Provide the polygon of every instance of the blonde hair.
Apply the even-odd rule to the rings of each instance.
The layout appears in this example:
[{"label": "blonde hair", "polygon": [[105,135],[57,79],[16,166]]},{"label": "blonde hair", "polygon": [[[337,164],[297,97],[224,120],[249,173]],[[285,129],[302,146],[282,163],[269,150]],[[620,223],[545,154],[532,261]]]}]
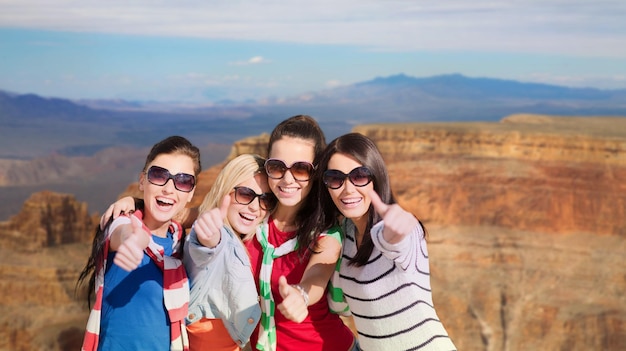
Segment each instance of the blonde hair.
[{"label": "blonde hair", "polygon": [[[228,194],[233,191],[234,187],[258,174],[265,174],[264,167],[265,159],[256,154],[242,154],[228,162],[218,175],[212,187],[203,200],[199,208],[199,213],[209,210],[213,208],[218,208],[221,204],[223,198]],[[250,239],[255,233],[238,233],[245,235],[243,241]],[[226,217],[224,224],[232,228]]]}]

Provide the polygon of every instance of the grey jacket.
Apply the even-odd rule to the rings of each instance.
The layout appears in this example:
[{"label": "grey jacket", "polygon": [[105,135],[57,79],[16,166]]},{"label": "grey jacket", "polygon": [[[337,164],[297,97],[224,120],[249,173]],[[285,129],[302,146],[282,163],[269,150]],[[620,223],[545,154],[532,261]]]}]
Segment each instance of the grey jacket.
[{"label": "grey jacket", "polygon": [[221,318],[232,339],[243,348],[248,341],[261,317],[261,309],[259,303],[259,298],[248,254],[242,242],[228,228],[222,227],[220,243],[214,248],[206,248],[198,241],[196,233],[193,229],[185,241],[184,256],[183,262],[190,280],[190,295],[189,312],[186,319],[188,325],[193,323],[203,318]]}]

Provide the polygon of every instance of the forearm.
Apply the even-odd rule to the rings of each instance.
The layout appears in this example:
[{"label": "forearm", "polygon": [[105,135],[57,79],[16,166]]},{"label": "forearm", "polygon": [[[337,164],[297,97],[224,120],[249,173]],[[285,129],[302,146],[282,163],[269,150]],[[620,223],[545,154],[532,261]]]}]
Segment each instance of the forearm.
[{"label": "forearm", "polygon": [[372,240],[374,244],[381,252],[383,256],[393,261],[404,270],[410,270],[414,269],[418,257],[420,253],[418,250],[423,240],[425,245],[424,237],[424,232],[422,228],[419,224],[414,227],[405,235],[399,236],[401,240],[394,242],[389,242],[384,234],[386,222],[378,222],[371,230]]},{"label": "forearm", "polygon": [[300,283],[298,284],[308,296],[308,306],[317,303],[324,295],[326,287],[334,270],[334,264],[322,264],[318,263],[308,268]]},{"label": "forearm", "polygon": [[324,237],[320,239],[319,252],[312,254],[311,258],[306,268],[302,278],[299,284],[308,295],[309,305],[316,303],[325,296],[326,288],[335,268],[338,259],[341,252],[341,244],[333,238],[329,237]]},{"label": "forearm", "polygon": [[216,253],[217,247],[214,248],[210,248],[200,242],[196,232],[192,230],[189,235],[189,237],[185,245],[185,250],[186,254],[184,256],[187,261],[197,267],[203,267],[209,264],[212,259]]}]

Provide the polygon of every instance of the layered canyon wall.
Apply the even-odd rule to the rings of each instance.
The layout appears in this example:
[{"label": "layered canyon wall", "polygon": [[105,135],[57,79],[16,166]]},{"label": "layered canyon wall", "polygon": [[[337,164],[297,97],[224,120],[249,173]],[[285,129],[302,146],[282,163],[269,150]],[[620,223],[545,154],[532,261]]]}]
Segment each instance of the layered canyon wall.
[{"label": "layered canyon wall", "polygon": [[540,232],[563,233],[585,232],[626,236],[626,141],[626,120],[622,118],[564,118],[528,115],[515,115],[504,119],[501,123],[429,123],[405,125],[377,125],[359,126],[354,129],[374,139],[389,165],[396,193],[425,220],[443,224],[485,225]]}]

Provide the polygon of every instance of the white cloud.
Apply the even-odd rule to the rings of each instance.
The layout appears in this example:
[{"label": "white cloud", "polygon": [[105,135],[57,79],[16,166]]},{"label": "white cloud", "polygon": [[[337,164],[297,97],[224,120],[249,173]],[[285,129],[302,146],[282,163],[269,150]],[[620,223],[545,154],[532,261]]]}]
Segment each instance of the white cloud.
[{"label": "white cloud", "polygon": [[364,46],[373,50],[468,50],[548,53],[589,56],[626,57],[626,0],[528,0],[524,1],[452,0],[447,1],[407,0],[351,0],[285,1],[273,0],[260,2],[225,0],[209,1],[189,0],[176,2],[147,0],[134,1],[60,0],[52,2],[44,0],[0,0],[0,25],[4,27],[33,28],[58,30],[197,37],[223,39],[350,45]]},{"label": "white cloud", "polygon": [[253,65],[270,63],[272,61],[263,58],[262,56],[256,56],[244,61],[239,61],[229,62],[229,65],[234,66],[242,66]]},{"label": "white cloud", "polygon": [[328,88],[332,88],[337,87],[341,85],[342,85],[341,81],[337,80],[330,80],[326,82],[325,85]]},{"label": "white cloud", "polygon": [[248,63],[253,64],[263,63],[264,62],[264,58],[261,56],[257,56],[250,58],[248,61]]}]

